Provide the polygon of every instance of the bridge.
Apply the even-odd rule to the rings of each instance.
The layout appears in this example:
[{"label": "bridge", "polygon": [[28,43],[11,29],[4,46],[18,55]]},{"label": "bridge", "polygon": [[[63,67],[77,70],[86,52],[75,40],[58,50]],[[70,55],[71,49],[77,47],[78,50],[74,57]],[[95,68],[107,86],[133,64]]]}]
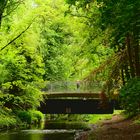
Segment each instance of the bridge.
[{"label": "bridge", "polygon": [[101,90],[103,85],[103,83],[95,82],[72,82],[64,81],[60,81],[58,82],[54,82],[46,84],[46,87],[43,89],[41,90],[44,92],[43,96],[45,101],[41,102],[39,109],[42,113],[47,114],[112,114],[115,108],[116,109],[117,109],[117,105],[115,100],[110,100],[108,97],[106,101],[103,101],[100,97]]}]

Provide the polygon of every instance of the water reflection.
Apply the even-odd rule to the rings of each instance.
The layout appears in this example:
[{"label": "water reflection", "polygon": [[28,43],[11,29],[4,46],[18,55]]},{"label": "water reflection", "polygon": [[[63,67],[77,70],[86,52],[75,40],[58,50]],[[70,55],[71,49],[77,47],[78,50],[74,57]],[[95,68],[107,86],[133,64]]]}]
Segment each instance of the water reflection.
[{"label": "water reflection", "polygon": [[74,140],[75,131],[74,133],[74,131],[60,130],[61,131],[57,130],[59,131],[55,130],[56,131],[50,130],[24,130],[26,131],[12,132],[0,133],[0,140]]}]

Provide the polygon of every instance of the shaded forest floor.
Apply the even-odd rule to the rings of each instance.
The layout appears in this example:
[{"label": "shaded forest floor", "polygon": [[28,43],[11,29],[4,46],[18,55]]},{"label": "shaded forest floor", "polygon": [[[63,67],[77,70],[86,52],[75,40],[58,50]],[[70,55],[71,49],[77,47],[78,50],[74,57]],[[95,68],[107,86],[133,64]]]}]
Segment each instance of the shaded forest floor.
[{"label": "shaded forest floor", "polygon": [[132,119],[126,119],[121,115],[114,115],[111,120],[104,120],[99,123],[95,125],[92,125],[92,129],[88,135],[85,131],[83,134],[82,133],[80,140],[140,140],[140,124],[138,124],[134,123],[134,118]]}]

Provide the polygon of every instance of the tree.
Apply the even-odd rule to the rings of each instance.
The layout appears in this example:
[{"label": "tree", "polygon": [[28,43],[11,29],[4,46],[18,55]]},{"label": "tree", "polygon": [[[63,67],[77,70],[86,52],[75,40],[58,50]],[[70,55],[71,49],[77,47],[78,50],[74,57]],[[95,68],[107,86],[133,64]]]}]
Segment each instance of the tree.
[{"label": "tree", "polygon": [[[137,18],[139,14],[139,1],[125,1],[127,0],[119,1],[114,1],[110,0],[108,1],[102,0],[94,1],[81,1],[77,0],[71,1],[67,0],[67,4],[68,3],[78,8],[77,12],[78,12],[82,9],[88,16],[87,21],[87,25],[90,30],[89,33],[89,37],[92,41],[95,40],[101,36],[103,36],[99,39],[101,39],[100,43],[105,46],[108,46],[114,50],[114,53],[118,54],[118,58],[111,62],[113,63],[109,66],[110,68],[107,83],[107,84],[112,83],[119,83],[121,82],[125,84],[129,78],[136,77],[134,76],[139,77],[139,71],[140,73],[139,65],[140,61],[139,54],[139,26],[140,24],[138,18]],[[98,29],[98,32],[95,32],[95,28]],[[120,69],[115,69],[118,67]],[[91,37],[95,36],[95,38]]]},{"label": "tree", "polygon": [[[39,24],[35,24],[35,21],[41,20],[37,17],[39,16],[36,17],[36,11],[34,11],[34,7],[28,2],[33,2],[29,0],[25,2],[25,5],[20,5],[17,10],[10,15],[7,14],[7,17],[3,18],[3,23],[1,27],[1,36],[0,34],[1,43],[0,45],[3,46],[0,53],[1,65],[0,73],[4,75],[4,76],[1,80],[0,84],[1,90],[1,94],[0,99],[2,103],[2,108],[8,107],[6,108],[12,109],[12,111],[17,110],[27,110],[35,108],[40,105],[40,101],[42,98],[42,94],[40,90],[41,87],[39,86],[43,81],[43,76],[45,72],[42,54],[38,51],[39,49],[39,43],[40,31]],[[9,3],[12,2],[15,4],[21,1],[9,1]],[[31,10],[27,12],[26,13],[27,7]],[[9,20],[8,24],[7,20]]]}]

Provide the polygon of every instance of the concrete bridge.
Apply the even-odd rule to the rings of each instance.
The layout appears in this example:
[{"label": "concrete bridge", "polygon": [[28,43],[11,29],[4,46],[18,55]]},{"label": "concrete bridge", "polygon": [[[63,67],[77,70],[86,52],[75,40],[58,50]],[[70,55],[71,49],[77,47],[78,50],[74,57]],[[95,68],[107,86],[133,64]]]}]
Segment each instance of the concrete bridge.
[{"label": "concrete bridge", "polygon": [[61,81],[58,82],[48,83],[45,89],[43,89],[44,95],[44,102],[41,102],[39,109],[42,113],[47,114],[112,114],[115,108],[117,109],[118,104],[117,101],[108,99],[106,101],[102,101],[100,97],[100,93],[102,88],[102,83],[88,82],[70,82],[64,81],[66,82],[59,82]]}]

